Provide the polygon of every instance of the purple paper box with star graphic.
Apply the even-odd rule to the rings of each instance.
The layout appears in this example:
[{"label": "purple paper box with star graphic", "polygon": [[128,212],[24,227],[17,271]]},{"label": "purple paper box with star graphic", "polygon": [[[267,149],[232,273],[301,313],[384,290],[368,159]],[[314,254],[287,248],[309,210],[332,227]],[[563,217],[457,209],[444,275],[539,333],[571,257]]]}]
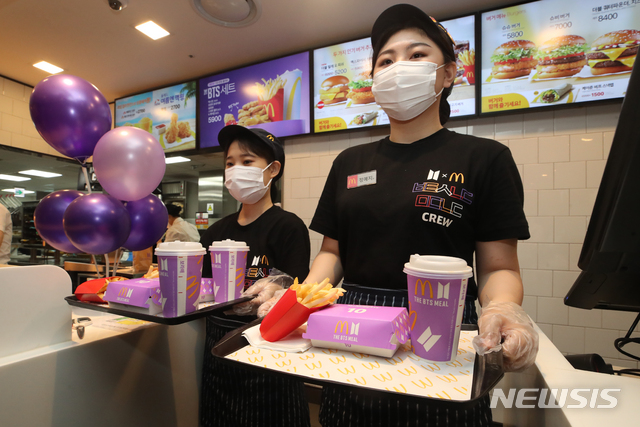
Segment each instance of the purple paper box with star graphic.
[{"label": "purple paper box with star graphic", "polygon": [[385,357],[392,357],[401,343],[405,343],[409,338],[409,319],[407,310],[403,307],[387,307],[337,304],[311,314],[308,321],[307,331],[302,337],[311,339],[313,346],[330,348]]}]

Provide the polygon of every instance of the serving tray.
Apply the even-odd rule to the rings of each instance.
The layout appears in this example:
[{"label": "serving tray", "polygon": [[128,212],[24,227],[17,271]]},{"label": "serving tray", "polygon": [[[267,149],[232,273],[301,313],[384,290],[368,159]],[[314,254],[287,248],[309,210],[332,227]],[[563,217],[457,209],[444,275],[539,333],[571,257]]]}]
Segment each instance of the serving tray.
[{"label": "serving tray", "polygon": [[227,302],[219,303],[205,307],[188,314],[170,318],[165,318],[160,314],[156,315],[152,315],[134,312],[124,309],[109,307],[108,304],[103,304],[91,302],[79,301],[76,296],[72,295],[65,298],[69,305],[128,317],[166,325],[177,325],[204,317],[224,310],[242,302],[249,301],[256,296],[247,296]]},{"label": "serving tray", "polygon": [[[322,386],[331,385],[375,396],[396,396],[401,393],[404,399],[415,401],[431,400],[441,405],[452,405],[458,408],[469,408],[475,405],[478,399],[485,397],[496,385],[504,375],[502,352],[489,353],[483,356],[475,355],[470,391],[465,389],[468,393],[463,400],[456,400],[456,396],[446,395],[430,396],[427,388],[420,395],[405,393],[401,388],[391,386],[384,389],[367,387],[348,379],[329,377],[319,372],[303,374],[300,370],[296,372],[285,368],[270,367],[266,365],[248,363],[227,357],[249,346],[248,341],[242,335],[243,331],[259,323],[262,319],[258,319],[247,325],[230,332],[222,338],[212,350],[212,354],[222,362],[241,368],[263,373],[267,371],[272,374],[299,379],[305,382]],[[331,362],[337,363],[345,356],[349,353],[336,350],[325,350],[331,353]],[[267,358],[271,357],[280,361],[283,353],[262,350]],[[477,325],[462,325],[461,330],[466,331],[477,331]],[[397,352],[395,358],[385,358],[386,362],[393,363],[401,363]],[[247,350],[253,354],[260,350],[250,346]],[[409,357],[413,360],[418,357],[410,353],[404,353]],[[306,353],[295,353],[295,355],[304,358]],[[368,361],[373,360],[373,355]],[[363,355],[359,355],[363,357],[370,357]],[[426,364],[433,363],[425,361]]]}]

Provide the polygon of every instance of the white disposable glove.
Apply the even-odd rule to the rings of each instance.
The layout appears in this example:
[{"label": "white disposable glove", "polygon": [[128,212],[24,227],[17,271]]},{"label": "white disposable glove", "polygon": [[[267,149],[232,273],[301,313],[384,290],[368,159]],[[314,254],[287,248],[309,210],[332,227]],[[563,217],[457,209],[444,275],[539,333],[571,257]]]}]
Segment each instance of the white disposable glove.
[{"label": "white disposable glove", "polygon": [[482,308],[482,313],[478,321],[479,333],[473,340],[473,346],[479,355],[503,349],[504,365],[505,371],[521,371],[532,365],[535,361],[538,350],[539,337],[526,313],[519,304],[511,302],[491,302]]}]

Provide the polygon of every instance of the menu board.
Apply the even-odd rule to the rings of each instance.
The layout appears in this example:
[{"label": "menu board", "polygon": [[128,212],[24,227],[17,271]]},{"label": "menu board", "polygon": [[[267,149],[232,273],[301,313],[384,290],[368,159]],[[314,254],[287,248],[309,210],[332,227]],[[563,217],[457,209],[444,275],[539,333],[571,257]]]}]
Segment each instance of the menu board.
[{"label": "menu board", "polygon": [[301,53],[212,76],[200,79],[199,84],[200,95],[199,99],[200,143],[201,148],[220,146],[217,138],[221,129],[227,125],[236,124],[250,128],[255,127],[264,129],[279,137],[310,133],[309,94],[309,52]]},{"label": "menu board", "polygon": [[481,112],[486,113],[619,98],[624,97],[640,40],[640,0],[619,1],[601,0],[544,0],[482,13],[481,17],[482,49],[481,94]]},{"label": "menu board", "polygon": [[[314,50],[314,87],[313,94],[314,132],[323,132],[389,124],[388,116],[375,101],[371,89],[373,81],[370,74],[372,51],[371,40],[369,37]],[[456,41],[456,55],[467,52],[460,57],[465,59],[466,67],[461,60],[457,61],[458,71],[454,85],[454,89],[448,99],[451,107],[451,117],[475,114],[475,77],[474,54],[475,50],[474,27],[474,15],[462,18],[441,22]]]},{"label": "menu board", "polygon": [[116,100],[115,105],[115,126],[134,126],[150,132],[160,143],[166,152],[196,149],[196,81],[188,82]]}]

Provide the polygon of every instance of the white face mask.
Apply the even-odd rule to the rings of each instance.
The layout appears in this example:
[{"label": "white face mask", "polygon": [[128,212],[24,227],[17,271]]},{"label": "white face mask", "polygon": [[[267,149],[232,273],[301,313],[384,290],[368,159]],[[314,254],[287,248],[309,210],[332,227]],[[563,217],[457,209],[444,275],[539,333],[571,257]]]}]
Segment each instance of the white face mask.
[{"label": "white face mask", "polygon": [[438,93],[435,92],[436,71],[445,65],[438,66],[434,63],[426,61],[398,61],[374,75],[372,89],[376,101],[390,117],[397,120],[406,121],[415,118],[430,107],[442,92],[444,88]]},{"label": "white face mask", "polygon": [[262,170],[258,167],[240,165],[231,167],[225,170],[225,186],[233,197],[240,202],[244,204],[252,204],[258,202],[264,195],[269,187],[272,179],[265,185],[263,181],[263,172],[269,168],[270,164]]}]

